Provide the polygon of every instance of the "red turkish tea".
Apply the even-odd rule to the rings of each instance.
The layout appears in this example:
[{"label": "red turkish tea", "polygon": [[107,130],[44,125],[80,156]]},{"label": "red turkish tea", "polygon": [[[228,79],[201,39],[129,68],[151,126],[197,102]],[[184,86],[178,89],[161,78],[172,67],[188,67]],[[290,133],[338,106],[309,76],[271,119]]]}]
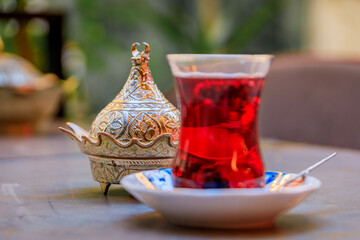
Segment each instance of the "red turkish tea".
[{"label": "red turkish tea", "polygon": [[257,113],[260,102],[260,94],[264,81],[264,77],[218,77],[212,78],[189,76],[191,77],[176,77],[176,81],[180,95],[182,120],[179,149],[173,166],[174,182],[176,187],[199,188],[258,188],[264,186],[264,168],[258,144]]}]

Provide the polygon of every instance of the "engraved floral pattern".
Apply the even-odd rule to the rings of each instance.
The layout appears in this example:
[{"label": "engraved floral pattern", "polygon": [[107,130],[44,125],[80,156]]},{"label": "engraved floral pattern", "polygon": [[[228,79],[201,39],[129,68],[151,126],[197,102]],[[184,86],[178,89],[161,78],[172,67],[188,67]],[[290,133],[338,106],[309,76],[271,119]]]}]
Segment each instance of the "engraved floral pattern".
[{"label": "engraved floral pattern", "polygon": [[136,139],[143,143],[148,143],[152,141],[162,134],[173,134],[172,141],[179,141],[180,114],[178,110],[167,100],[159,90],[154,82],[147,64],[149,60],[148,56],[150,48],[148,46],[147,52],[139,52],[133,47],[133,65],[127,81],[121,91],[112,102],[105,107],[96,118],[91,127],[90,136],[92,139],[96,139],[99,133],[104,132],[109,133],[117,140],[123,143],[129,142],[133,139]]},{"label": "engraved floral pattern", "polygon": [[153,80],[148,65],[150,48],[147,44],[144,52],[139,53],[136,49],[136,44],[133,44],[132,50],[133,54],[133,65],[128,79],[120,93],[98,115],[94,121],[89,132],[72,123],[68,123],[70,130],[60,129],[68,134],[78,145],[82,152],[89,156],[93,178],[102,183],[119,183],[119,180],[124,176],[131,173],[143,170],[170,167],[173,159],[175,155],[179,137],[180,117],[180,113],[163,95],[159,90]]},{"label": "engraved floral pattern", "polygon": [[180,121],[179,112],[175,111],[166,111],[160,114],[160,122],[164,132],[166,132],[171,133],[173,137],[173,141],[179,141],[179,137]]},{"label": "engraved floral pattern", "polygon": [[162,168],[167,168],[171,166],[172,162],[172,158],[162,159],[141,160],[111,159],[105,159],[97,157],[89,157],[91,169],[94,180],[99,182],[103,182],[115,184],[118,184],[121,178],[129,174],[141,171]]},{"label": "engraved floral pattern", "polygon": [[116,137],[121,136],[125,129],[125,122],[123,113],[122,113],[118,111],[111,111],[106,114],[105,114],[103,118],[100,118],[97,124],[98,124],[98,129],[99,131],[108,133],[112,135],[116,138]]},{"label": "engraved floral pattern", "polygon": [[141,141],[151,142],[149,141],[151,141],[158,136],[159,136],[161,130],[158,121],[157,121],[146,113],[140,113],[132,122],[129,127],[130,129],[129,131],[132,138],[135,138]]}]

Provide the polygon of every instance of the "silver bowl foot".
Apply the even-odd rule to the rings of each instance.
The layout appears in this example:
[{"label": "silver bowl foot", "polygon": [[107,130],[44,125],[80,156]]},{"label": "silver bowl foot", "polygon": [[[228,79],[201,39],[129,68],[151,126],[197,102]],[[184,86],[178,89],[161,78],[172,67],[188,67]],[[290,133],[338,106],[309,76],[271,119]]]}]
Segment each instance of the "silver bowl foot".
[{"label": "silver bowl foot", "polygon": [[104,195],[107,195],[108,190],[111,184],[112,183],[106,183],[100,182],[99,185],[100,183],[100,187]]}]

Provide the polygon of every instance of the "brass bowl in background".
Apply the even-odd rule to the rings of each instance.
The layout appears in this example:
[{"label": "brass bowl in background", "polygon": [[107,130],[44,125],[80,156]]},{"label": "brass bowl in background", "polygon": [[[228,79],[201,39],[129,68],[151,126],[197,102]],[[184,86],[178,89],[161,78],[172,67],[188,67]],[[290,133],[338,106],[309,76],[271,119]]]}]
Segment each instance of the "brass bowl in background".
[{"label": "brass bowl in background", "polygon": [[60,103],[62,92],[61,88],[58,84],[59,80],[57,76],[53,74],[43,74],[32,64],[28,61],[16,55],[3,52],[3,45],[0,38],[0,133],[10,134],[15,133],[15,134],[22,133],[21,127],[32,128],[30,132],[42,132],[47,126],[58,110]]}]

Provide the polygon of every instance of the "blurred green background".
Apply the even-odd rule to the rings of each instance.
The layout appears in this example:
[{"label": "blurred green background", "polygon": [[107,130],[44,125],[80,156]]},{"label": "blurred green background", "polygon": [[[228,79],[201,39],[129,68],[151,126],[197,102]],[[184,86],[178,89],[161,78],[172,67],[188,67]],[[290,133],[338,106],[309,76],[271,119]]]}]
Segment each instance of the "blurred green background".
[{"label": "blurred green background", "polygon": [[[64,16],[62,63],[64,78],[71,78],[63,83],[67,93],[65,116],[71,118],[80,117],[91,117],[112,100],[121,89],[128,76],[131,65],[131,44],[136,41],[141,42],[146,41],[151,45],[150,66],[153,77],[161,91],[165,93],[173,87],[173,80],[166,59],[166,54],[173,53],[272,53],[298,50],[304,48],[304,17],[307,1],[287,0],[197,0],[190,1],[176,0],[101,0],[0,0],[0,10],[4,13],[18,12],[39,13],[47,12],[60,14]],[[5,51],[19,54],[27,58],[44,72],[49,71],[47,56],[45,35],[49,33],[49,25],[39,17],[24,24],[20,24],[14,19],[2,19],[0,23],[0,32],[5,44]]]},{"label": "blurred green background", "polygon": [[[166,54],[173,53],[270,53],[301,48],[301,27],[300,15],[304,5],[304,1],[262,0],[198,0],[190,1],[174,0],[170,1],[162,0],[141,0],[137,1],[125,0],[75,0],[0,0],[0,6],[3,12],[22,11],[35,12],[61,12],[65,15],[64,31],[63,68],[65,77],[76,76],[79,84],[74,97],[76,101],[85,101],[87,105],[81,104],[77,106],[74,101],[65,112],[71,117],[82,112],[95,113],[101,110],[121,89],[128,76],[131,65],[130,56],[130,49],[132,42],[136,41],[140,42],[145,41],[151,45],[151,60],[150,65],[154,79],[161,91],[165,92],[173,87],[173,81],[166,59]],[[26,54],[21,54],[14,39],[19,33],[19,27],[16,20],[1,20],[0,33],[5,43],[5,50],[25,56],[45,72],[49,70],[47,65],[44,38],[48,30],[45,22],[40,19],[30,22],[26,25],[27,43],[32,51]],[[72,91],[74,87],[70,86],[68,91]],[[292,15],[288,14],[290,7]]]}]

